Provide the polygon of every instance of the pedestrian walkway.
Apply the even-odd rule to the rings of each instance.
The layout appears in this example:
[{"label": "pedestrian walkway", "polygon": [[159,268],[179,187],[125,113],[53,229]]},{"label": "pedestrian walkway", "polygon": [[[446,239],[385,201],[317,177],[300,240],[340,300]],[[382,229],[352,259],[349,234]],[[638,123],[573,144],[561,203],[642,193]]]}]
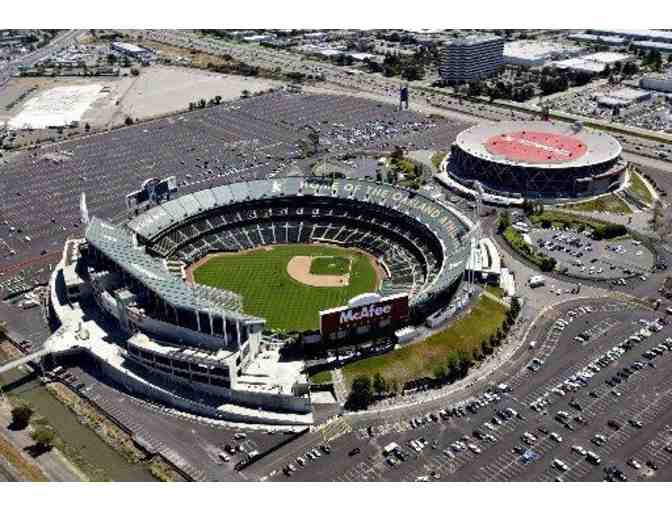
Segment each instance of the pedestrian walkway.
[{"label": "pedestrian walkway", "polygon": [[349,420],[345,417],[340,417],[336,419],[326,423],[320,429],[321,434],[324,442],[330,442],[341,436],[349,433],[353,430]]},{"label": "pedestrian walkway", "polygon": [[333,385],[336,398],[338,402],[342,403],[346,401],[347,397],[347,390],[343,376],[342,370],[339,368],[337,368],[332,371]]}]

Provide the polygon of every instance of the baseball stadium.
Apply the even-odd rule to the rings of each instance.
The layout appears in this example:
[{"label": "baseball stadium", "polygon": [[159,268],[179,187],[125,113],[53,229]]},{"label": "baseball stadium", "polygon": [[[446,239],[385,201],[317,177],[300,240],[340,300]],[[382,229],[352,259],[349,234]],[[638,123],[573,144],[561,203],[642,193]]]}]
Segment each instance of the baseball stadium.
[{"label": "baseball stadium", "polygon": [[476,189],[476,183],[480,183],[486,193],[517,198],[550,199],[583,198],[617,190],[624,183],[626,164],[621,158],[621,145],[615,138],[605,133],[590,130],[578,125],[561,124],[544,121],[502,122],[481,124],[462,131],[452,145],[448,167],[450,177],[467,188]]},{"label": "baseball stadium", "polygon": [[[98,311],[118,325],[118,334],[87,332],[85,342],[75,338],[75,346],[89,350],[123,386],[189,412],[232,421],[299,425],[311,421],[310,393],[302,362],[283,360],[271,340],[276,330],[320,335],[324,341],[344,341],[352,336],[391,332],[446,308],[460,285],[471,248],[472,222],[456,210],[417,191],[363,180],[288,177],[240,182],[207,189],[162,202],[118,226],[94,217],[89,221],[83,241],[69,240],[52,282],[52,304],[64,325],[72,324],[70,303],[91,295]],[[125,338],[111,347],[109,337]],[[74,347],[61,336],[55,340]]]}]

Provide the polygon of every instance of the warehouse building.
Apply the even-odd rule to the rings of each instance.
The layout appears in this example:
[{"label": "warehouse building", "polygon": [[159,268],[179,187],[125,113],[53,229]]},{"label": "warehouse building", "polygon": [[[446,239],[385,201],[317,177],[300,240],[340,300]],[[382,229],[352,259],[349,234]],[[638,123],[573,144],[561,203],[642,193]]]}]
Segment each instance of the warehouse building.
[{"label": "warehouse building", "polygon": [[644,77],[640,80],[639,84],[641,88],[661,92],[672,93],[672,73],[668,73],[667,75],[663,74],[651,74]]},{"label": "warehouse building", "polygon": [[595,99],[599,105],[610,107],[625,107],[637,103],[646,101],[651,98],[651,92],[649,91],[626,87],[622,87],[605,93],[596,95]]},{"label": "warehouse building", "polygon": [[638,41],[632,43],[632,47],[639,49],[647,50],[654,50],[658,51],[662,53],[672,53],[672,42],[668,43],[652,41]]},{"label": "warehouse building", "polygon": [[439,73],[443,82],[456,83],[474,81],[490,77],[496,74],[504,64],[504,42],[502,38],[494,36],[470,36],[445,42],[439,49]]},{"label": "warehouse building", "polygon": [[543,65],[549,61],[564,58],[564,59],[576,56],[582,53],[584,50],[577,46],[550,41],[534,41],[520,40],[518,41],[509,42],[504,45],[504,63],[511,65],[534,66],[539,66]]},{"label": "warehouse building", "polygon": [[628,40],[647,40],[668,43],[672,43],[672,32],[657,30],[590,30],[590,33],[598,35],[615,36],[623,37]]},{"label": "warehouse building", "polygon": [[561,69],[566,69],[597,74],[601,73],[608,66],[612,66],[619,62],[623,64],[635,60],[634,56],[628,54],[615,52],[598,52],[578,57],[554,62],[552,65]]},{"label": "warehouse building", "polygon": [[583,33],[576,34],[572,34],[567,38],[573,41],[591,44],[596,44],[612,46],[624,46],[626,43],[626,39],[622,37],[616,36],[605,36]]}]

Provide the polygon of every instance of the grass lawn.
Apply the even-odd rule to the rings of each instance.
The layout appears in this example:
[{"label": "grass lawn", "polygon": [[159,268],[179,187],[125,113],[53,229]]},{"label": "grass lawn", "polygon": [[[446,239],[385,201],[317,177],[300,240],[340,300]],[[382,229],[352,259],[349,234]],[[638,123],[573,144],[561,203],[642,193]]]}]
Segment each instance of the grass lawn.
[{"label": "grass lawn", "polygon": [[[194,271],[194,278],[197,283],[230,290],[242,296],[243,308],[246,313],[265,318],[268,327],[287,331],[317,329],[319,325],[319,311],[342,305],[356,295],[376,290],[377,278],[374,267],[368,257],[356,251],[337,247],[317,245],[292,245],[275,247],[239,254],[227,254],[214,257]],[[287,265],[291,258],[298,255],[336,257],[352,260],[350,284],[344,287],[316,288],[299,283],[287,274]]]},{"label": "grass lawn", "polygon": [[501,299],[505,297],[504,289],[498,286],[490,285],[485,286],[485,290],[497,297]]},{"label": "grass lawn", "polygon": [[605,212],[614,213],[631,214],[632,210],[622,199],[612,194],[605,197],[596,198],[592,200],[564,206],[563,209],[567,209],[572,210],[588,212]]},{"label": "grass lawn", "polygon": [[644,182],[642,177],[636,172],[630,170],[630,183],[629,190],[641,200],[647,204],[651,204],[653,200],[653,197],[649,189]]},{"label": "grass lawn", "polygon": [[459,320],[447,329],[422,341],[380,356],[364,359],[345,366],[343,372],[348,388],[356,376],[361,375],[373,376],[378,372],[389,382],[396,381],[400,386],[408,381],[423,377],[432,377],[436,368],[445,367],[449,354],[464,351],[470,354],[476,348],[480,348],[482,340],[487,339],[496,332],[505,318],[506,307],[483,295],[468,315]]},{"label": "grass lawn", "polygon": [[438,151],[433,154],[431,159],[433,165],[435,169],[438,169],[440,164],[446,156],[448,152],[442,151]]},{"label": "grass lawn", "polygon": [[348,257],[338,256],[333,256],[331,257],[320,257],[316,258],[311,261],[310,272],[311,274],[320,275],[342,275],[349,272],[350,264],[350,260]]},{"label": "grass lawn", "polygon": [[326,370],[317,373],[310,377],[310,381],[314,384],[327,384],[332,382],[332,374],[330,370]]}]

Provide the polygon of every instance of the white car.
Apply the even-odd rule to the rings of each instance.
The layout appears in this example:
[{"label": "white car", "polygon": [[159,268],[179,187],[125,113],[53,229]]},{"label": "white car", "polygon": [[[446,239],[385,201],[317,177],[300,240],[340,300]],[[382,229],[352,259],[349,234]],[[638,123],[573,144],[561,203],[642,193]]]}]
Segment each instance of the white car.
[{"label": "white car", "polygon": [[550,437],[555,441],[559,443],[561,443],[563,440],[561,436],[556,432],[551,432]]},{"label": "white car", "polygon": [[582,456],[586,456],[588,452],[587,451],[586,449],[581,446],[577,445],[573,445],[571,449],[574,452]]},{"label": "white car", "polygon": [[470,443],[466,446],[468,446],[469,450],[476,454],[480,454],[482,451],[478,446],[472,443]]},{"label": "white car", "polygon": [[632,458],[628,460],[627,464],[633,468],[637,470],[641,469],[642,465],[636,459]]},{"label": "white car", "polygon": [[552,465],[555,468],[563,472],[569,471],[569,467],[561,460],[557,458],[553,460]]}]

